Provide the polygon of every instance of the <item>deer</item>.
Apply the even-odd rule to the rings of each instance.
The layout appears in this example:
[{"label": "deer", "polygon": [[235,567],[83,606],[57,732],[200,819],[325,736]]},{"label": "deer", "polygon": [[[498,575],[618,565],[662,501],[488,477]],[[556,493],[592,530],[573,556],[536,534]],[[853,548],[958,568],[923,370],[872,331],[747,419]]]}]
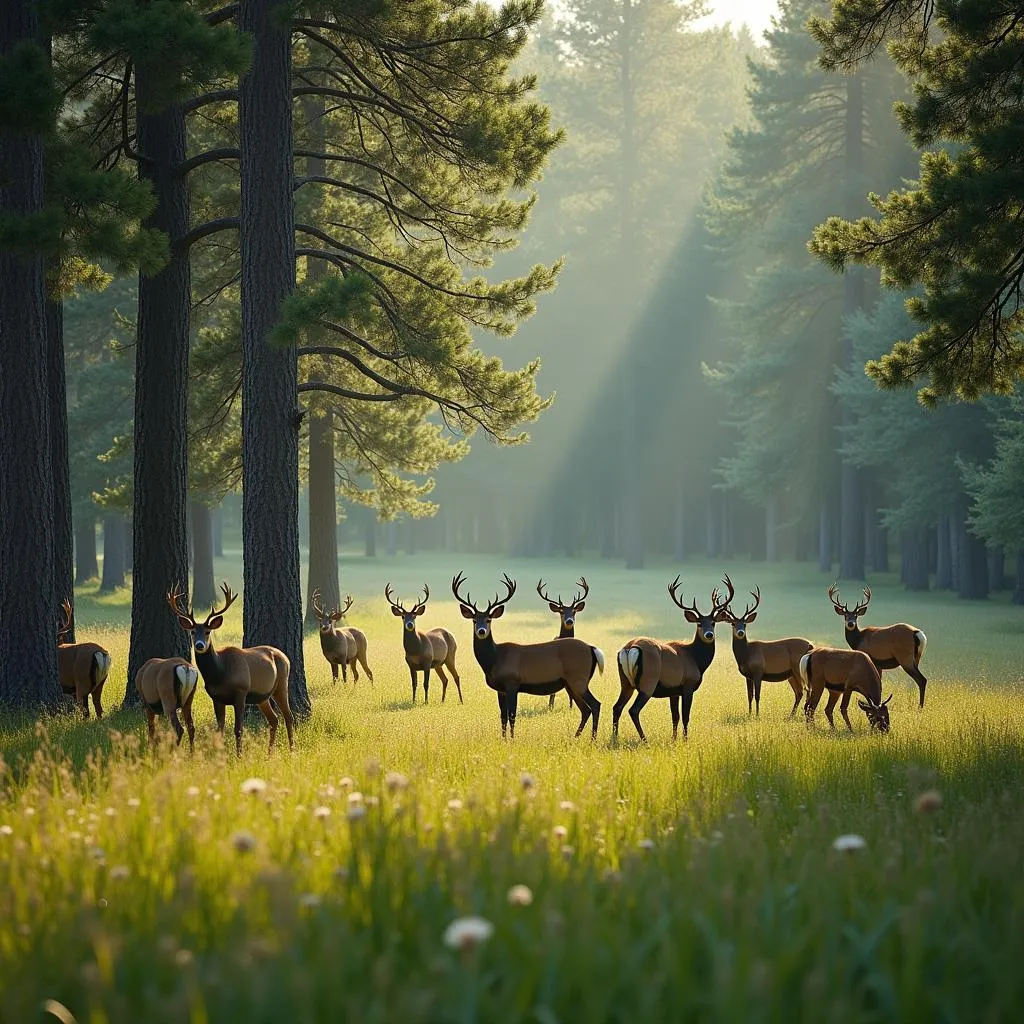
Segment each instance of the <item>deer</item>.
[{"label": "deer", "polygon": [[461,572],[452,579],[452,592],[459,604],[462,616],[473,622],[473,653],[484,674],[486,685],[497,693],[503,739],[514,739],[518,697],[520,693],[542,696],[556,693],[565,688],[581,712],[581,720],[574,736],[579,737],[588,721],[592,720],[592,738],[596,740],[601,704],[589,690],[595,670],[603,674],[605,659],[603,651],[574,637],[562,637],[536,644],[496,643],[492,631],[492,622],[504,614],[505,607],[515,594],[517,585],[506,573],[501,578],[506,591],[504,598],[497,595],[483,610],[475,606],[467,590],[464,598],[459,591],[466,582],[465,574]]},{"label": "deer", "polygon": [[65,598],[62,604],[64,620],[57,630],[57,655],[59,679],[62,691],[75,700],[85,719],[90,717],[89,700],[91,696],[97,719],[103,718],[102,690],[110,669],[111,657],[108,651],[99,644],[92,642],[62,643],[60,638],[70,633],[73,611],[70,599]]},{"label": "deer", "polygon": [[667,587],[672,602],[683,612],[685,619],[696,626],[693,640],[663,642],[645,637],[631,639],[618,653],[617,659],[621,692],[613,708],[612,739],[617,740],[619,719],[631,695],[636,691],[636,698],[630,707],[629,714],[642,742],[647,741],[639,720],[639,713],[652,697],[670,697],[674,741],[678,738],[679,704],[681,697],[684,740],[687,736],[693,697],[715,655],[715,625],[724,620],[727,608],[734,595],[734,588],[727,574],[723,581],[730,592],[724,602],[717,586],[711,593],[712,609],[707,615],[703,614],[696,608],[696,600],[689,606],[683,604],[677,593],[682,581],[679,575]]},{"label": "deer", "polygon": [[423,613],[430,594],[428,584],[423,585],[424,597],[408,611],[394,595],[389,581],[385,588],[385,596],[391,606],[392,613],[403,620],[403,646],[411,677],[413,705],[416,700],[418,672],[423,671],[424,704],[428,703],[430,670],[434,668],[442,682],[442,704],[445,700],[448,684],[445,668],[450,671],[458,693],[460,705],[463,703],[460,678],[456,666],[457,643],[451,632],[440,627],[424,632],[418,631],[416,621]]},{"label": "deer", "polygon": [[294,749],[293,718],[288,699],[289,659],[281,650],[268,645],[245,648],[230,646],[216,651],[213,642],[213,633],[222,626],[224,614],[238,598],[226,583],[221,584],[225,604],[219,609],[213,607],[202,624],[197,622],[190,606],[186,609],[182,604],[184,593],[178,584],[166,596],[167,602],[180,624],[190,635],[194,647],[196,664],[202,676],[205,689],[213,701],[218,731],[224,734],[227,705],[232,706],[234,714],[234,731],[237,755],[241,757],[243,720],[246,706],[255,704],[263,714],[269,726],[268,752],[273,750],[279,720],[271,702],[276,704],[285,722],[290,750]]},{"label": "deer", "polygon": [[[555,601],[545,592],[544,583],[542,579],[537,582],[537,592],[543,601],[547,602],[550,610],[560,616],[560,628],[557,638],[574,637],[574,627],[576,615],[585,608],[585,599],[589,593],[589,587],[584,576],[576,584],[582,589],[574,597],[572,602],[567,605],[562,603],[561,596]],[[549,700],[549,708],[554,708],[556,694],[551,694]],[[574,702],[569,694],[570,708]]]},{"label": "deer", "polygon": [[157,716],[163,714],[167,716],[174,730],[179,747],[182,741],[184,731],[178,717],[178,710],[182,713],[188,734],[190,752],[194,751],[195,728],[191,710],[200,674],[194,665],[179,656],[166,659],[154,658],[147,660],[136,673],[135,688],[146,708],[149,739],[152,744],[155,738],[155,721]]},{"label": "deer", "polygon": [[853,729],[847,710],[853,694],[858,693],[867,699],[858,701],[859,706],[864,712],[871,727],[887,734],[890,728],[888,705],[892,698],[892,693],[883,701],[881,697],[881,675],[873,660],[861,651],[822,647],[814,647],[800,659],[799,671],[808,695],[805,710],[807,724],[811,726],[816,709],[824,688],[830,691],[824,711],[831,727],[835,729],[833,710],[836,703],[841,697],[840,711],[851,733]]},{"label": "deer", "polygon": [[367,642],[365,634],[359,629],[352,627],[337,627],[333,624],[341,620],[353,604],[352,595],[346,595],[344,607],[329,612],[322,607],[320,589],[315,589],[312,595],[312,606],[318,621],[321,646],[324,655],[331,667],[333,683],[337,683],[339,665],[341,669],[343,682],[347,682],[347,669],[351,667],[355,683],[359,679],[357,663],[361,664],[371,684],[374,677],[367,663]]},{"label": "deer", "polygon": [[814,646],[807,639],[794,637],[770,641],[750,641],[747,636],[748,626],[755,621],[761,598],[759,587],[749,592],[754,599],[753,605],[747,605],[741,616],[735,615],[730,606],[726,608],[725,619],[732,625],[732,649],[740,673],[746,680],[749,713],[758,715],[762,681],[774,682],[788,680],[794,692],[794,704],[788,717],[792,719],[796,714],[803,692],[803,685],[799,669],[800,659]]},{"label": "deer", "polygon": [[828,593],[836,614],[844,618],[846,639],[849,646],[868,655],[880,671],[899,667],[916,682],[919,690],[919,707],[924,708],[927,682],[919,667],[927,646],[927,637],[923,631],[904,622],[882,627],[868,627],[861,629],[858,624],[858,618],[866,613],[872,594],[870,586],[863,589],[864,601],[851,609],[839,602],[838,580],[829,589]]}]

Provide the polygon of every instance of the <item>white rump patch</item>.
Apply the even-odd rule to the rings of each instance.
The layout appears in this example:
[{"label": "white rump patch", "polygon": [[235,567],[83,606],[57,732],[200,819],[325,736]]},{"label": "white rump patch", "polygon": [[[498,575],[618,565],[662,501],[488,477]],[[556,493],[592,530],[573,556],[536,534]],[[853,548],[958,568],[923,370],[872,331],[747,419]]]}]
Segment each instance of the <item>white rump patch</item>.
[{"label": "white rump patch", "polygon": [[181,687],[181,700],[183,704],[190,694],[195,690],[198,680],[198,671],[193,665],[179,665],[175,667],[175,674]]},{"label": "white rump patch", "polygon": [[103,651],[97,651],[93,653],[97,670],[96,677],[98,682],[104,682],[108,674],[111,662],[111,658],[109,654]]},{"label": "white rump patch", "polygon": [[638,648],[623,648],[618,654],[618,663],[628,681],[635,686],[636,669],[640,658],[640,652]]},{"label": "white rump patch", "polygon": [[919,648],[917,660],[919,664],[923,658],[927,644],[927,639],[926,635],[922,630],[918,630],[915,635],[919,644]]},{"label": "white rump patch", "polygon": [[602,650],[597,647],[591,647],[596,661],[599,674],[603,674],[605,666],[605,656]]},{"label": "white rump patch", "polygon": [[808,665],[810,658],[810,651],[808,653],[802,656],[799,662],[799,675],[805,687],[810,687],[810,682],[808,676]]}]

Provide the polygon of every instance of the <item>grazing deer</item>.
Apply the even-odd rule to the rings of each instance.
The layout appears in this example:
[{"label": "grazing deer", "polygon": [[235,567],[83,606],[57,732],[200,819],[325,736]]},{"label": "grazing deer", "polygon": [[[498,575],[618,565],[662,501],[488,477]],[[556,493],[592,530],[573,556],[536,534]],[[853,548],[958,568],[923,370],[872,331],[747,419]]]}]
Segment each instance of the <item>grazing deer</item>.
[{"label": "grazing deer", "polygon": [[496,597],[483,611],[473,604],[467,591],[465,598],[458,592],[466,579],[462,571],[452,580],[452,592],[459,603],[462,616],[473,621],[475,657],[484,673],[486,685],[497,692],[503,739],[507,733],[514,739],[518,694],[552,695],[565,687],[581,712],[581,721],[575,735],[581,734],[588,720],[592,717],[592,736],[596,739],[601,704],[589,689],[595,669],[603,673],[605,659],[602,650],[572,637],[558,638],[537,644],[496,643],[492,635],[491,622],[502,616],[506,605],[516,591],[516,583],[503,573],[503,583],[507,592],[503,598]]},{"label": "grazing deer", "polygon": [[880,671],[899,667],[917,683],[919,691],[919,708],[924,706],[927,680],[920,670],[919,666],[925,652],[927,641],[925,633],[916,627],[905,623],[899,623],[883,627],[868,627],[860,629],[857,619],[866,613],[872,594],[870,586],[863,589],[864,601],[851,609],[839,603],[838,581],[829,588],[828,593],[836,614],[844,617],[846,639],[850,647],[868,655]]},{"label": "grazing deer", "polygon": [[637,695],[628,712],[642,741],[647,742],[638,715],[651,697],[670,697],[674,741],[677,737],[679,718],[679,701],[681,697],[684,739],[687,735],[693,697],[714,657],[715,651],[715,624],[725,619],[725,611],[735,592],[728,576],[723,580],[729,591],[728,599],[722,601],[717,587],[711,592],[712,609],[706,616],[697,610],[695,601],[691,606],[685,606],[676,594],[682,579],[678,576],[668,587],[669,595],[688,621],[697,625],[693,640],[661,642],[644,636],[630,640],[617,655],[621,693],[613,708],[612,740],[617,739],[619,718],[634,690]]},{"label": "grazing deer", "polygon": [[801,638],[789,638],[772,641],[748,641],[747,627],[755,621],[760,600],[759,586],[750,592],[755,604],[746,607],[742,616],[736,616],[728,606],[724,616],[731,625],[733,634],[732,648],[740,674],[745,677],[748,697],[748,715],[755,709],[758,716],[762,681],[776,682],[788,679],[793,690],[795,700],[789,718],[795,717],[803,692],[803,686],[799,668],[800,660],[813,646],[808,640]]},{"label": "grazing deer", "polygon": [[[585,608],[585,599],[589,593],[589,587],[583,576],[576,584],[581,588],[581,592],[575,595],[572,602],[567,605],[562,603],[560,594],[556,602],[545,592],[543,580],[538,580],[537,591],[539,595],[548,605],[551,611],[559,615],[560,621],[560,628],[557,638],[575,637],[574,627],[576,615]],[[549,708],[553,708],[556,694],[552,693],[549,699]],[[570,694],[569,700],[570,708],[574,702]]]},{"label": "grazing deer", "polygon": [[834,729],[833,708],[841,696],[840,711],[850,731],[854,731],[847,712],[850,699],[855,691],[867,699],[858,701],[871,727],[887,733],[890,727],[888,705],[892,698],[892,693],[883,701],[881,697],[881,679],[879,671],[869,657],[861,651],[819,647],[815,647],[801,658],[799,668],[801,677],[808,694],[805,710],[807,723],[811,724],[823,690],[828,688],[829,696],[825,708],[825,713],[830,725]]},{"label": "grazing deer", "polygon": [[273,646],[260,646],[249,648],[226,647],[219,651],[214,648],[212,633],[222,626],[224,614],[237,598],[225,582],[221,587],[226,602],[220,610],[212,608],[204,623],[196,623],[191,607],[185,609],[182,605],[183,592],[178,585],[165,597],[182,627],[191,634],[197,666],[202,675],[205,689],[213,700],[218,730],[224,732],[227,705],[232,706],[234,714],[234,731],[237,755],[241,755],[243,722],[246,705],[257,704],[269,724],[269,751],[273,749],[278,723],[271,701],[275,702],[285,721],[290,750],[294,748],[293,733],[293,717],[288,700],[289,660],[283,652]]},{"label": "grazing deer", "polygon": [[442,682],[442,704],[445,700],[448,683],[445,667],[451,672],[459,697],[460,704],[464,703],[460,679],[456,666],[457,643],[453,635],[446,629],[440,627],[424,632],[417,631],[416,620],[423,613],[430,594],[428,585],[424,584],[424,598],[408,611],[392,595],[391,584],[386,583],[385,596],[391,606],[392,614],[403,619],[403,645],[411,676],[413,704],[416,700],[417,672],[423,671],[424,704],[428,703],[429,676],[432,668],[436,671]]},{"label": "grazing deer", "polygon": [[65,620],[57,629],[57,656],[60,685],[65,694],[72,697],[80,708],[85,719],[89,718],[89,697],[91,696],[97,719],[103,717],[103,709],[101,701],[102,690],[110,669],[111,657],[108,651],[98,644],[92,642],[62,643],[60,638],[69,632],[73,615],[72,604],[68,598],[61,602]]},{"label": "grazing deer", "polygon": [[355,627],[337,627],[333,624],[342,619],[354,602],[350,595],[346,596],[344,607],[329,612],[322,607],[320,589],[315,589],[312,595],[312,606],[318,620],[320,640],[323,653],[331,667],[333,683],[337,683],[340,664],[343,681],[347,683],[347,669],[351,667],[355,683],[359,680],[357,662],[361,664],[372,685],[373,675],[367,664],[367,642],[365,634]]},{"label": "grazing deer", "polygon": [[191,709],[200,673],[191,663],[182,658],[174,657],[169,659],[153,658],[144,663],[135,675],[135,687],[146,708],[150,742],[155,739],[155,718],[161,714],[166,714],[177,736],[177,745],[181,744],[184,731],[178,717],[178,709],[182,712],[189,739],[190,751],[194,750],[195,729]]}]

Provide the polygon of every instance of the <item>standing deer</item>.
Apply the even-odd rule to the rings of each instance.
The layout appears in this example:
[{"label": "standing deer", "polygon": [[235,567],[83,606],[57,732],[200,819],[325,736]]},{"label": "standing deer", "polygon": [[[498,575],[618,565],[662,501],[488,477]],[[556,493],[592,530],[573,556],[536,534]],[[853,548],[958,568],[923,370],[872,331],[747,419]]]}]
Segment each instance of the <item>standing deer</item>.
[{"label": "standing deer", "polygon": [[225,602],[221,609],[212,608],[204,623],[196,623],[191,607],[185,609],[182,605],[183,592],[178,585],[165,597],[183,629],[190,633],[195,652],[196,664],[203,677],[204,685],[213,702],[219,732],[224,733],[227,705],[232,706],[234,714],[234,731],[237,755],[241,755],[243,722],[246,705],[257,704],[270,726],[268,752],[273,750],[278,723],[271,701],[275,702],[284,719],[290,748],[294,749],[293,732],[293,717],[288,700],[289,660],[283,652],[273,646],[259,646],[250,648],[226,647],[219,651],[214,648],[212,634],[223,625],[223,615],[238,597],[224,582],[221,587]]},{"label": "standing deer", "polygon": [[317,588],[312,595],[312,606],[318,620],[320,640],[323,653],[331,667],[333,683],[338,681],[338,667],[341,667],[343,681],[347,683],[347,669],[351,667],[355,683],[359,680],[357,662],[362,665],[369,680],[373,684],[373,675],[367,664],[367,642],[365,634],[355,627],[334,626],[336,622],[342,619],[354,602],[350,595],[346,596],[344,607],[327,612],[321,604],[321,592]]},{"label": "standing deer", "polygon": [[194,750],[195,729],[191,710],[200,674],[194,665],[182,658],[174,657],[169,659],[153,658],[144,663],[135,675],[135,687],[146,708],[149,738],[152,743],[155,736],[155,718],[161,714],[166,714],[174,730],[179,746],[183,737],[183,729],[178,717],[178,709],[182,712],[189,739],[190,751]]},{"label": "standing deer", "polygon": [[459,603],[462,616],[473,621],[475,657],[484,673],[486,685],[497,692],[503,739],[507,733],[514,739],[518,694],[552,695],[565,687],[581,711],[581,721],[575,735],[581,734],[588,720],[592,717],[592,737],[596,739],[601,704],[589,689],[595,669],[603,673],[605,659],[602,650],[573,637],[559,638],[537,644],[495,643],[491,628],[492,621],[502,616],[506,605],[516,591],[516,583],[503,573],[506,595],[502,598],[497,597],[482,610],[473,604],[467,591],[465,598],[458,592],[466,578],[461,571],[452,581],[452,592]]},{"label": "standing deer", "polygon": [[[557,638],[575,637],[574,628],[576,615],[585,608],[585,599],[589,593],[589,587],[584,577],[581,577],[577,584],[582,590],[574,596],[572,603],[567,605],[562,603],[561,595],[556,602],[545,592],[543,580],[539,580],[537,586],[537,593],[548,605],[551,611],[559,615],[560,621],[560,628]],[[556,694],[552,693],[549,699],[549,708],[553,708]],[[573,702],[572,696],[568,695],[571,708]]]},{"label": "standing deer", "polygon": [[464,703],[460,679],[456,666],[457,644],[453,635],[446,629],[439,627],[426,632],[417,631],[416,620],[425,610],[425,606],[430,597],[429,587],[424,583],[424,598],[409,610],[405,609],[392,594],[391,584],[386,583],[385,596],[391,606],[392,614],[403,619],[403,644],[406,660],[410,670],[412,686],[412,698],[415,705],[418,672],[423,671],[424,704],[428,703],[429,676],[432,668],[436,671],[442,682],[442,704],[445,700],[448,682],[444,669],[449,668],[458,692],[460,704]]},{"label": "standing deer", "polygon": [[101,701],[102,690],[110,669],[111,657],[108,651],[98,644],[92,642],[62,643],[60,638],[70,631],[73,612],[71,601],[66,598],[62,603],[64,621],[57,629],[57,656],[60,685],[65,694],[72,697],[81,710],[85,719],[89,718],[89,697],[91,696],[97,719],[103,717],[103,709]]},{"label": "standing deer", "polygon": [[642,741],[647,742],[638,716],[651,697],[670,697],[674,741],[677,737],[679,718],[679,701],[681,697],[684,738],[688,737],[688,727],[693,697],[715,655],[715,625],[726,618],[726,609],[735,592],[727,574],[723,580],[729,591],[728,599],[722,601],[717,587],[711,592],[712,610],[706,615],[698,612],[695,600],[691,606],[684,605],[676,594],[682,579],[678,576],[668,587],[669,595],[688,621],[697,626],[693,640],[661,642],[644,636],[630,640],[617,655],[621,693],[613,708],[613,741],[617,739],[619,718],[634,690],[637,695],[628,712]]},{"label": "standing deer", "polygon": [[733,633],[732,648],[740,674],[745,677],[748,697],[748,714],[752,713],[755,706],[758,717],[762,681],[774,682],[788,679],[793,690],[795,700],[789,718],[795,717],[803,691],[803,686],[799,668],[800,660],[813,646],[808,640],[801,638],[789,638],[772,641],[748,641],[747,627],[755,621],[760,600],[759,586],[750,592],[755,604],[746,607],[742,616],[736,616],[728,606],[724,617],[731,623]]},{"label": "standing deer", "polygon": [[860,629],[857,619],[866,613],[872,594],[870,586],[863,589],[864,601],[851,609],[839,603],[838,581],[829,588],[828,593],[836,614],[844,617],[846,639],[850,647],[868,655],[880,671],[899,667],[917,683],[919,690],[919,708],[924,706],[927,680],[920,670],[919,666],[926,650],[927,638],[923,631],[904,622],[883,627],[868,627]]},{"label": "standing deer", "polygon": [[888,705],[892,698],[892,693],[883,701],[881,697],[881,679],[879,671],[869,657],[861,651],[815,647],[800,659],[799,671],[808,694],[805,710],[807,722],[810,726],[824,688],[830,690],[825,712],[830,725],[834,730],[833,708],[841,696],[840,711],[850,731],[853,732],[847,709],[854,691],[861,694],[867,699],[858,701],[871,727],[887,733],[890,727]]}]

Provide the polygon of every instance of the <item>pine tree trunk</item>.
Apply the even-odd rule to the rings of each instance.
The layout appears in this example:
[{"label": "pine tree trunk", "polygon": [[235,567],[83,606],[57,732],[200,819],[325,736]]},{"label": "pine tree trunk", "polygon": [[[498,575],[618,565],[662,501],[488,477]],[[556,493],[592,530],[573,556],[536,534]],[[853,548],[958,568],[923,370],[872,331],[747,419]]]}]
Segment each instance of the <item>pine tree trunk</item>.
[{"label": "pine tree trunk", "polygon": [[212,510],[212,523],[213,553],[215,558],[224,558],[223,537],[223,512],[222,508],[218,507]]},{"label": "pine tree trunk", "polygon": [[99,576],[96,535],[96,516],[84,514],[75,518],[75,560],[76,564],[75,577],[76,584],[80,585]]},{"label": "pine tree trunk", "polygon": [[295,346],[270,344],[269,334],[280,319],[283,304],[295,287],[291,50],[288,5],[278,0],[241,0],[238,27],[251,35],[254,47],[251,68],[241,79],[238,104],[241,160],[240,206],[241,288],[243,368],[242,379],[244,622],[245,645],[271,644],[282,650],[291,662],[289,693],[292,709],[300,718],[310,713],[304,666],[298,518],[298,427],[297,358]]},{"label": "pine tree trunk", "polygon": [[115,513],[107,513],[103,518],[103,562],[101,582],[99,589],[101,593],[110,593],[125,586],[125,560],[126,534],[124,517]]},{"label": "pine tree trunk", "polygon": [[212,607],[217,596],[214,574],[212,516],[211,509],[206,505],[197,501],[191,501],[191,532],[193,540],[193,578],[192,599],[195,609]]},{"label": "pine tree trunk", "polygon": [[336,490],[333,419],[329,412],[323,415],[313,413],[309,419],[309,559],[306,607],[306,621],[313,625],[316,620],[312,607],[313,590],[319,589],[323,606],[332,608],[340,606],[339,567],[336,515]]},{"label": "pine tree trunk", "polygon": [[959,508],[951,514],[948,524],[950,552],[951,577],[952,589],[959,591],[961,584],[961,558],[962,540],[966,530],[963,511]]},{"label": "pine tree trunk", "polygon": [[1012,603],[1018,605],[1024,605],[1024,547],[1017,549],[1015,559],[1016,563],[1015,582],[1012,598]]},{"label": "pine tree trunk", "polygon": [[953,559],[952,555],[950,518],[947,514],[939,518],[936,533],[936,579],[935,586],[937,590],[953,590]]},{"label": "pine tree trunk", "polygon": [[717,558],[720,553],[720,528],[721,524],[720,515],[714,499],[714,492],[708,495],[706,510],[706,557],[711,558]]},{"label": "pine tree trunk", "polygon": [[929,587],[928,554],[929,540],[927,528],[919,527],[912,529],[904,529],[901,534],[901,580],[909,591],[927,591]]},{"label": "pine tree trunk", "polygon": [[967,509],[965,501],[960,501],[956,518],[957,532],[957,553],[959,564],[957,584],[958,595],[961,599],[976,600],[987,599],[989,593],[988,574],[988,554],[985,542],[968,531],[967,524]]},{"label": "pine tree trunk", "polygon": [[616,510],[619,503],[614,499],[603,504],[604,513],[601,519],[601,558],[606,559],[616,558]]},{"label": "pine tree trunk", "polygon": [[[60,599],[55,586],[54,468],[51,457],[49,394],[49,351],[46,318],[45,270],[43,256],[0,249],[0,510],[0,705],[30,708],[57,707],[61,702],[54,637]],[[0,126],[0,217],[38,215],[44,199],[43,138],[20,130]],[[38,3],[33,0],[5,0],[0,5],[0,57],[39,41]]]},{"label": "pine tree trunk", "polygon": [[820,571],[831,574],[832,566],[832,535],[830,502],[827,498],[823,498],[819,508],[818,541],[818,566]]},{"label": "pine tree trunk", "polygon": [[125,543],[124,556],[126,573],[133,574],[133,550],[134,538],[133,521],[130,516],[126,519],[124,531]]},{"label": "pine tree trunk", "polygon": [[178,244],[189,230],[188,182],[178,171],[186,156],[186,119],[179,104],[154,112],[154,98],[164,69],[142,65],[136,71],[137,124],[140,178],[151,182],[157,205],[145,225],[165,232],[172,241],[170,261],[157,275],[139,275],[134,430],[134,489],[131,537],[133,582],[130,650],[124,703],[130,707],[140,702],[134,683],[136,671],[151,657],[191,656],[190,638],[170,613],[164,596],[174,584],[188,585],[187,492],[187,402],[191,295],[188,255]]},{"label": "pine tree trunk", "polygon": [[674,529],[674,557],[677,562],[684,562],[686,555],[686,537],[685,533],[686,521],[685,484],[681,478],[677,484]]},{"label": "pine tree trunk", "polygon": [[997,592],[1006,589],[1007,582],[1005,568],[1005,552],[1003,546],[997,546],[988,547],[988,578],[990,589]]},{"label": "pine tree trunk", "polygon": [[778,559],[777,541],[778,537],[778,498],[774,494],[769,496],[768,502],[765,511],[765,558],[768,563],[775,563]]}]

